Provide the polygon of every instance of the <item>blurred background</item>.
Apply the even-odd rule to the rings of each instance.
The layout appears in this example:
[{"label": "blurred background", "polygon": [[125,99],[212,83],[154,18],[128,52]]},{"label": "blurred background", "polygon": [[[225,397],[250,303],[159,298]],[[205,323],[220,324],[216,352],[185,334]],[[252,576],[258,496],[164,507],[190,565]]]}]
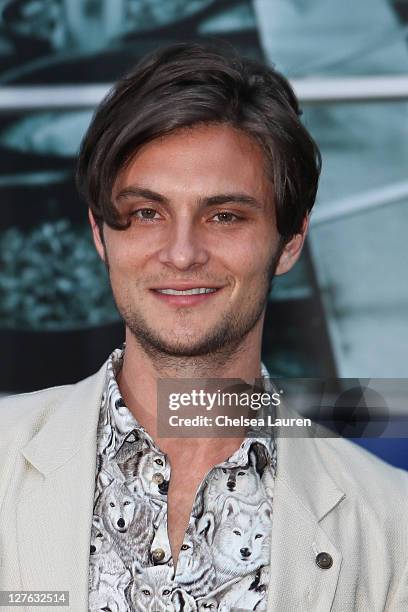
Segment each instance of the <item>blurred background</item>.
[{"label": "blurred background", "polygon": [[[148,51],[175,41],[228,41],[243,54],[274,65],[290,79],[301,100],[304,122],[319,144],[323,155],[323,173],[307,242],[300,261],[289,274],[276,279],[270,297],[264,334],[263,359],[274,377],[408,378],[408,247],[408,0],[167,0],[0,0],[0,340],[3,354],[0,372],[0,394],[9,394],[77,381],[95,371],[125,336],[112,299],[105,271],[93,248],[85,208],[74,190],[73,171],[78,148],[94,109],[111,84]],[[408,468],[408,441],[404,439],[361,439],[357,441],[393,464]]]}]

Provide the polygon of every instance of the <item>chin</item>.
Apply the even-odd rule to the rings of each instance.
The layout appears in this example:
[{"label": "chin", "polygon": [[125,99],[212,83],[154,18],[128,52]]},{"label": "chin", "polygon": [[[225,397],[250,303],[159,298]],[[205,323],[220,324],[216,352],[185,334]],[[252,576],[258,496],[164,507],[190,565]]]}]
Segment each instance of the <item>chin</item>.
[{"label": "chin", "polygon": [[145,330],[141,334],[140,330],[135,330],[134,335],[145,348],[149,348],[160,353],[173,357],[197,357],[209,354],[219,349],[219,343],[212,336],[192,335],[186,336],[185,333],[179,336],[174,334],[169,338],[165,335],[161,336],[152,332]]},{"label": "chin", "polygon": [[166,340],[152,344],[152,346],[161,352],[175,357],[191,357],[204,355],[211,351],[209,351],[207,342],[187,342],[174,343],[174,340],[166,342]]}]

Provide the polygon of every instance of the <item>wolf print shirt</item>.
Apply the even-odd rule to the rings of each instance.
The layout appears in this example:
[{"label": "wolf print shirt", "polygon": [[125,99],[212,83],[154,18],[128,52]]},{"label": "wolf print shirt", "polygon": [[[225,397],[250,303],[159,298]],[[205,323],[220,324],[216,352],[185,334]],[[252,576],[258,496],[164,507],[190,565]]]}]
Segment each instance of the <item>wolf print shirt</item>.
[{"label": "wolf print shirt", "polygon": [[[276,446],[273,438],[247,437],[232,455],[209,471],[198,488],[176,567],[173,563],[167,529],[167,494],[171,473],[168,458],[158,447],[150,435],[136,420],[122,399],[116,380],[123,358],[123,348],[114,350],[108,361],[106,383],[101,404],[97,434],[97,464],[89,566],[89,610],[126,612],[141,611],[199,611],[266,610],[269,574],[273,492],[276,469]],[[262,377],[268,376],[267,368],[262,364]]]}]

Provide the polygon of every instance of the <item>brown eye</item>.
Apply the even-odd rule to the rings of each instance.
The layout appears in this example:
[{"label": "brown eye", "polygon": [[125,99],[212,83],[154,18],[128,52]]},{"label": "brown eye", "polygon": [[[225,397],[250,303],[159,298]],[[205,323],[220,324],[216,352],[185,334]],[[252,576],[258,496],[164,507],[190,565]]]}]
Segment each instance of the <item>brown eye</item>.
[{"label": "brown eye", "polygon": [[168,589],[165,589],[162,594],[165,595],[165,596],[170,594],[172,592]]},{"label": "brown eye", "polygon": [[239,474],[237,475],[241,476],[245,475],[245,472],[241,471],[237,473]]},{"label": "brown eye", "polygon": [[157,459],[156,458],[155,463],[161,466],[165,465],[164,464],[162,460],[161,459]]},{"label": "brown eye", "polygon": [[130,213],[137,218],[143,220],[153,220],[155,216],[157,211],[153,209],[147,208],[143,208],[134,211],[134,212]]},{"label": "brown eye", "polygon": [[240,536],[242,534],[237,530],[233,530],[233,533],[236,535]]},{"label": "brown eye", "polygon": [[184,543],[181,547],[181,551],[182,549],[183,551],[189,549],[190,547],[189,545],[185,544]]},{"label": "brown eye", "polygon": [[262,534],[256,534],[255,537],[255,539],[258,539],[262,537]]},{"label": "brown eye", "polygon": [[214,218],[218,217],[218,223],[232,223],[240,219],[240,217],[239,217],[233,213],[228,211],[222,211],[224,212],[220,212],[215,215],[214,214]]},{"label": "brown eye", "polygon": [[115,504],[112,502],[110,502],[110,506],[113,507],[115,507]]},{"label": "brown eye", "polygon": [[145,589],[146,590],[142,590],[142,593],[146,596],[150,596],[150,591]]},{"label": "brown eye", "polygon": [[98,538],[102,538],[103,536],[103,534],[99,532],[96,536]]},{"label": "brown eye", "polygon": [[130,504],[130,501],[125,501],[124,503],[124,507],[125,506]]}]

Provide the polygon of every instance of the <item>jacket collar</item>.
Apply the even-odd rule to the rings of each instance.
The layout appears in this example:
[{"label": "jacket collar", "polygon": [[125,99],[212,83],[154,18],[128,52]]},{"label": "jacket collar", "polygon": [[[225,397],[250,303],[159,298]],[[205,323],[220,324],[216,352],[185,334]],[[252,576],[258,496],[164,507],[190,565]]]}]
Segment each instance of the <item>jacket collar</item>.
[{"label": "jacket collar", "polygon": [[[66,392],[61,402],[52,407],[52,411],[39,431],[22,450],[24,456],[38,471],[47,476],[67,462],[77,453],[84,443],[94,441],[96,455],[96,433],[102,394],[105,382],[107,361],[95,374],[67,388]],[[45,394],[44,403],[48,402]]]},{"label": "jacket collar", "polygon": [[[298,431],[288,430],[282,427],[277,430],[278,471],[277,476],[292,492],[317,521],[321,521],[345,496],[344,492],[336,483],[330,473],[330,455],[325,456],[326,445],[324,439],[331,433],[313,422],[311,427],[304,427]],[[298,418],[302,416],[288,405],[281,403],[277,410],[277,418]]]},{"label": "jacket collar", "polygon": [[[102,395],[106,377],[106,361],[97,373],[72,386],[63,401],[55,409],[39,431],[22,450],[23,455],[33,466],[45,476],[57,469],[72,458],[86,441],[96,440],[96,432]],[[299,434],[288,435],[283,427],[276,430],[276,439],[278,451],[278,470],[277,477],[285,483],[316,518],[320,520],[344,497],[344,493],[336,484],[329,474],[322,451],[322,444],[317,436],[318,430],[315,425]],[[301,415],[282,402],[277,409],[277,418],[297,418]],[[319,486],[315,486],[318,480]]]}]

